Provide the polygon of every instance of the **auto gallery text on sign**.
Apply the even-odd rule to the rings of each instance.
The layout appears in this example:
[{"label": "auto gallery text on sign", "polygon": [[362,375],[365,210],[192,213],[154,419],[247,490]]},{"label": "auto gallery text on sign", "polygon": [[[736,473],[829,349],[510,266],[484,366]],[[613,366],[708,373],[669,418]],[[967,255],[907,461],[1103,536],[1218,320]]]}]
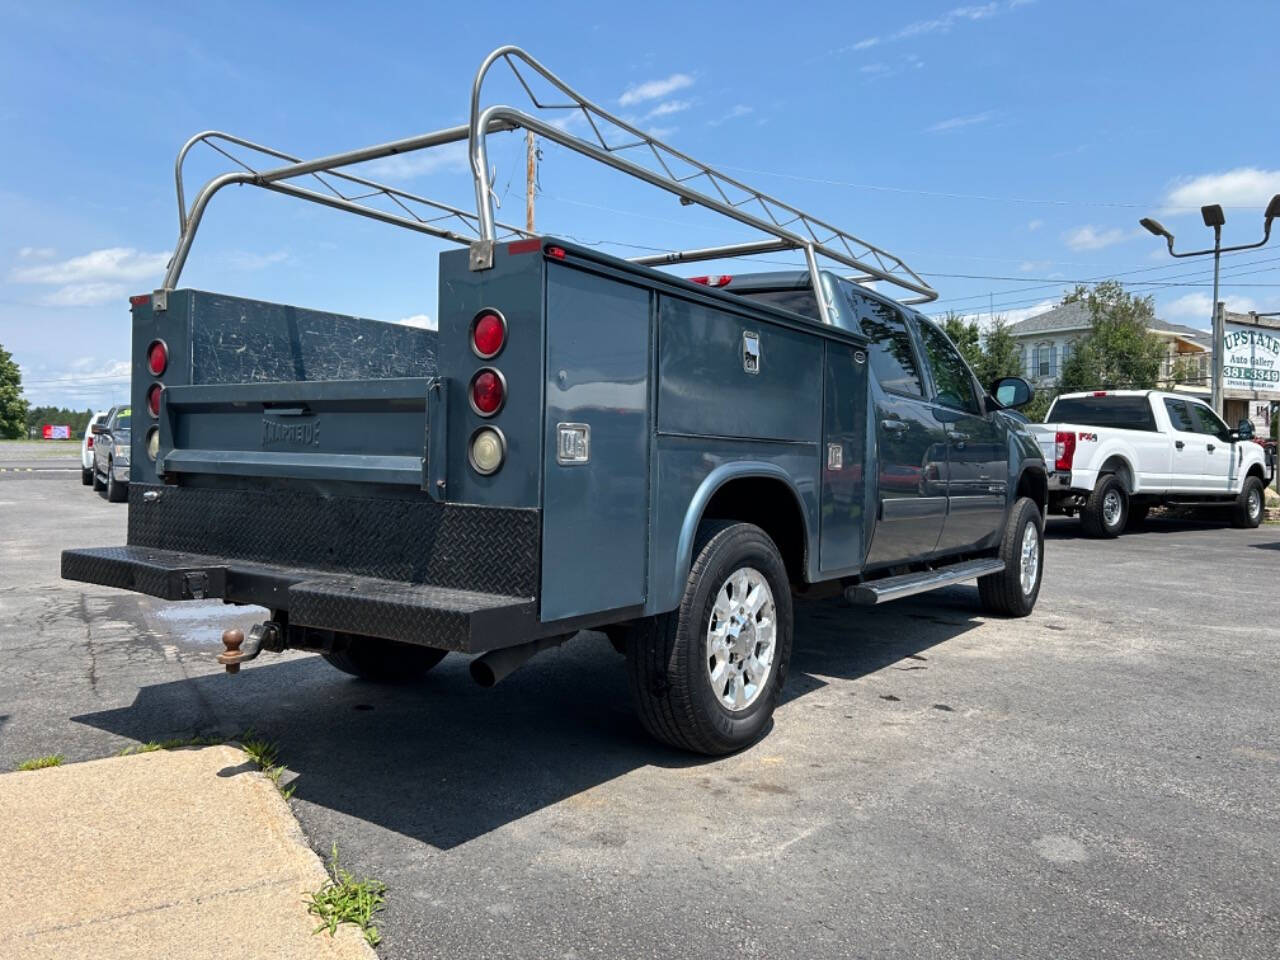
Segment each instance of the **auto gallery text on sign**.
[{"label": "auto gallery text on sign", "polygon": [[1280,398],[1280,330],[1227,323],[1224,332],[1224,351],[1223,373],[1224,389],[1271,393]]}]

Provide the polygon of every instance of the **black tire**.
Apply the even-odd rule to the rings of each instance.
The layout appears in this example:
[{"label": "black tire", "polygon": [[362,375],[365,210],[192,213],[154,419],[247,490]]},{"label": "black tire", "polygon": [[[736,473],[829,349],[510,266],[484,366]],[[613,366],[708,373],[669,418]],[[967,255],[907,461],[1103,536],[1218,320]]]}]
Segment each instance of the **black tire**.
[{"label": "black tire", "polygon": [[[1123,485],[1115,474],[1105,474],[1099,478],[1080,513],[1082,526],[1087,536],[1095,538],[1115,538],[1124,530],[1129,512],[1128,496]],[[1107,505],[1113,496],[1119,499],[1118,510],[1111,514],[1112,519],[1108,520]]]},{"label": "black tire", "polygon": [[1265,508],[1265,491],[1262,483],[1257,476],[1247,476],[1238,499],[1232,510],[1231,522],[1234,527],[1245,529],[1259,527]]},{"label": "black tire", "polygon": [[610,625],[600,629],[605,634],[616,653],[625,657],[630,643],[634,628],[632,623]]},{"label": "black tire", "polygon": [[93,470],[82,468],[81,478],[82,484],[88,486],[93,484],[94,478]]},{"label": "black tire", "polygon": [[368,681],[385,684],[403,684],[417,681],[446,657],[447,651],[378,638],[351,636],[347,646],[341,650],[321,655],[327,662],[341,671]]},{"label": "black tire", "polygon": [[92,487],[95,492],[102,492],[106,490],[106,485],[103,481],[99,479],[99,475],[96,468],[96,461],[95,464],[91,471],[91,483]]},{"label": "black tire", "polygon": [[[1006,563],[1004,571],[978,578],[979,599],[985,613],[1010,617],[1025,617],[1032,612],[1036,603],[1043,576],[1044,558],[1044,521],[1034,501],[1025,497],[1018,500],[1011,511],[996,555]],[[1033,582],[1029,590],[1023,587],[1023,548],[1028,529],[1034,530],[1037,554]]]},{"label": "black tire", "polygon": [[[642,725],[655,738],[675,748],[708,755],[724,755],[751,745],[766,731],[785,684],[792,643],[792,599],[785,566],[774,542],[756,525],[726,521],[705,522],[694,545],[692,566],[678,610],[636,622],[627,647],[627,664],[633,696]],[[775,636],[772,663],[763,685],[744,708],[732,711],[722,702],[710,678],[707,634],[716,602],[722,591],[732,590],[729,578],[745,566],[759,574],[773,595]]]},{"label": "black tire", "polygon": [[114,477],[114,465],[109,461],[107,469],[106,493],[107,501],[115,503],[124,502],[127,498],[127,483],[116,481]]},{"label": "black tire", "polygon": [[1150,508],[1150,504],[1137,504],[1131,503],[1129,506],[1129,512],[1126,524],[1126,530],[1137,528],[1144,524],[1149,513]]}]

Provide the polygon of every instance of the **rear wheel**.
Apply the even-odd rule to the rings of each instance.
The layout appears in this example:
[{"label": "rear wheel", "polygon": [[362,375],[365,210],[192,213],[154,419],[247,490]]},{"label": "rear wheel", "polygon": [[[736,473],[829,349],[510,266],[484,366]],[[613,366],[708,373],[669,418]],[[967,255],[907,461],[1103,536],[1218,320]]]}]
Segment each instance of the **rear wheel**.
[{"label": "rear wheel", "polygon": [[368,681],[386,684],[411,683],[421,678],[446,656],[447,651],[372,637],[350,636],[348,645],[340,650],[322,655],[326,661],[341,671]]},{"label": "rear wheel", "polygon": [[1232,525],[1238,528],[1257,528],[1261,522],[1263,514],[1264,500],[1263,486],[1260,480],[1255,476],[1247,476],[1245,480],[1242,490],[1232,510]]},{"label": "rear wheel", "polygon": [[984,612],[1011,617],[1023,617],[1031,614],[1037,600],[1043,573],[1043,519],[1035,503],[1029,498],[1021,498],[1015,503],[999,547],[998,557],[1005,562],[1004,571],[978,578],[979,596]]},{"label": "rear wheel", "polygon": [[762,529],[751,524],[719,521],[704,524],[694,548],[694,560],[679,609],[635,623],[627,648],[628,671],[641,722],[651,735],[675,748],[711,755],[724,755],[750,745],[765,732],[784,686],[792,641],[791,595],[785,566],[775,544]]},{"label": "rear wheel", "polygon": [[83,485],[92,485],[94,481],[94,477],[92,469],[82,468],[81,479]]},{"label": "rear wheel", "polygon": [[1081,511],[1081,521],[1086,535],[1096,538],[1115,538],[1124,530],[1129,511],[1128,496],[1121,481],[1113,474],[1106,474],[1099,478]]}]

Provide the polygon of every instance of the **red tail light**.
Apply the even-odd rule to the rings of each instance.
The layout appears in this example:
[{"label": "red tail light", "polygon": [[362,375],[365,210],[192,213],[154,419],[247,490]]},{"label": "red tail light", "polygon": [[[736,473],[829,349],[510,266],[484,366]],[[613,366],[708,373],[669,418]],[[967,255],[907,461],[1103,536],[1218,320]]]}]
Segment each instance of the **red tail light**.
[{"label": "red tail light", "polygon": [[1074,432],[1057,431],[1055,438],[1055,447],[1056,469],[1062,471],[1068,471],[1072,469],[1074,455],[1076,447],[1076,437]]},{"label": "red tail light", "polygon": [[94,440],[92,435],[90,435],[86,438],[87,442],[86,445],[88,449],[92,449],[94,445]]},{"label": "red tail light", "polygon": [[1092,394],[1093,397],[1103,397],[1107,396],[1107,391],[1094,391]]},{"label": "red tail light", "polygon": [[546,255],[559,260],[564,260],[567,255],[566,249],[555,245],[546,247]]},{"label": "red tail light", "polygon": [[507,331],[506,323],[502,314],[494,310],[485,310],[478,314],[473,321],[471,332],[472,348],[476,355],[483,359],[489,359],[497,355],[504,348]]},{"label": "red tail light", "polygon": [[469,393],[471,406],[475,412],[484,417],[491,417],[500,410],[505,400],[505,383],[500,373],[492,368],[484,368],[477,372],[471,380]]},{"label": "red tail light", "polygon": [[158,377],[165,372],[169,358],[166,344],[160,340],[155,340],[147,347],[147,364],[150,375]]},{"label": "red tail light", "polygon": [[708,276],[698,276],[689,278],[691,282],[714,287],[721,287],[728,286],[732,281],[732,275],[710,275]]},{"label": "red tail light", "polygon": [[154,383],[149,387],[146,400],[149,413],[154,418],[158,417],[160,409],[161,395],[163,391],[163,386],[158,383]]}]

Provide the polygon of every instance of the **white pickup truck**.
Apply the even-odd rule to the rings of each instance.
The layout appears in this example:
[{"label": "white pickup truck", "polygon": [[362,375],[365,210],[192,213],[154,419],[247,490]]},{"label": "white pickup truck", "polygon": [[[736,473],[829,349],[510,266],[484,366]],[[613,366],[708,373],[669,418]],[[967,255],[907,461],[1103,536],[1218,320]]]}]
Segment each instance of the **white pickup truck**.
[{"label": "white pickup truck", "polygon": [[1056,469],[1049,481],[1049,512],[1071,516],[1078,512],[1087,535],[1114,538],[1130,524],[1140,523],[1154,505],[1196,506],[1229,514],[1235,527],[1257,527],[1262,518],[1266,472],[1263,447],[1251,441],[1254,429],[1247,419],[1231,430],[1206,403],[1185,394],[1151,391],[1119,390],[1064,394],[1055,399],[1043,424],[1032,424],[1047,461]]}]

